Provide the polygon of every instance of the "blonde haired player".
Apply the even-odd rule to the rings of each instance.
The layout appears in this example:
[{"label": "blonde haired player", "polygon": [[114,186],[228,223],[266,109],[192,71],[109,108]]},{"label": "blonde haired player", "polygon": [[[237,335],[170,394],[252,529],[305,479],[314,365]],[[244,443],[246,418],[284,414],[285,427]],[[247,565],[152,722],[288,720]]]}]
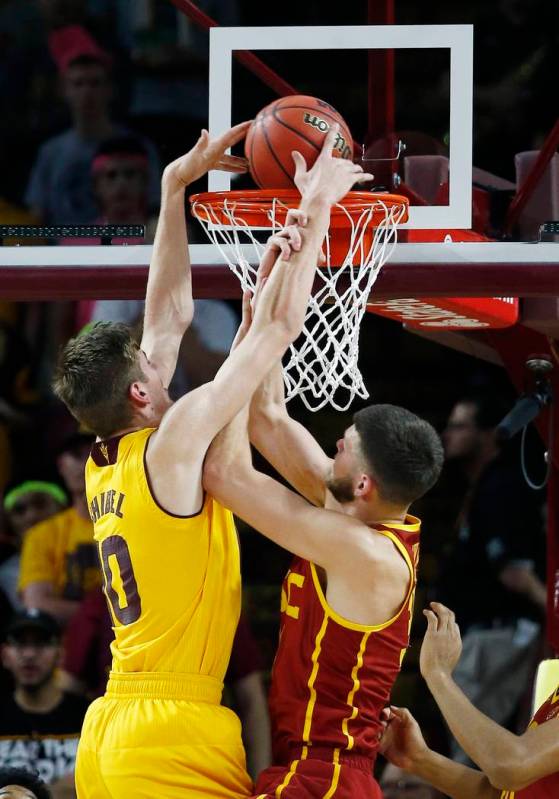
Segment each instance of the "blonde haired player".
[{"label": "blonde haired player", "polygon": [[105,590],[114,624],[113,665],[105,696],[93,703],[86,717],[77,759],[76,780],[79,799],[243,797],[250,793],[238,718],[220,704],[222,685],[240,609],[239,551],[232,515],[202,489],[202,468],[207,449],[217,432],[244,406],[269,369],[300,332],[321,244],[328,229],[331,206],[357,182],[372,179],[356,164],[331,156],[338,127],[331,127],[315,165],[307,172],[304,161],[297,159],[297,171],[306,176],[300,207],[307,220],[298,251],[274,266],[261,295],[249,333],[220,368],[214,380],[172,403],[166,390],[174,370],[181,337],[193,314],[184,209],[185,186],[214,167],[242,171],[245,163],[223,153],[246,134],[245,123],[212,142],[205,131],[191,152],[166,167],[162,183],[162,205],[148,281],[143,340],[139,349],[125,325],[102,323],[67,344],[62,354],[55,388],[75,416],[98,435],[86,468],[87,495],[104,574]]}]

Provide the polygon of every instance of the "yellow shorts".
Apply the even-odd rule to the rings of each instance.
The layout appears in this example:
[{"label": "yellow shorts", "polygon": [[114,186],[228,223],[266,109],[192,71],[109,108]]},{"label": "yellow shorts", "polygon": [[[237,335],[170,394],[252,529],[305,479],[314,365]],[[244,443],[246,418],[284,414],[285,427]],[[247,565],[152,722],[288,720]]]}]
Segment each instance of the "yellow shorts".
[{"label": "yellow shorts", "polygon": [[213,678],[197,676],[187,680],[171,675],[112,674],[105,696],[95,701],[87,711],[78,748],[76,767],[76,786],[78,799],[225,799],[243,799],[251,794],[252,784],[246,769],[240,722],[233,712],[220,705],[221,683]]}]

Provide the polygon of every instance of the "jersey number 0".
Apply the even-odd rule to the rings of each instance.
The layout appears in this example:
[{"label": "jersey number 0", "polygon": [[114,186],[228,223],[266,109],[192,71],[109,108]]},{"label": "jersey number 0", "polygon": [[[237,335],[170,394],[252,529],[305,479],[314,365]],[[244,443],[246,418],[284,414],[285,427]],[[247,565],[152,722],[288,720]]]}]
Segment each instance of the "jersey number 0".
[{"label": "jersey number 0", "polygon": [[139,594],[128,547],[124,538],[118,535],[112,535],[103,540],[100,545],[100,553],[102,562],[104,579],[104,591],[112,609],[114,617],[123,625],[127,625],[136,621],[141,616],[141,600]]}]

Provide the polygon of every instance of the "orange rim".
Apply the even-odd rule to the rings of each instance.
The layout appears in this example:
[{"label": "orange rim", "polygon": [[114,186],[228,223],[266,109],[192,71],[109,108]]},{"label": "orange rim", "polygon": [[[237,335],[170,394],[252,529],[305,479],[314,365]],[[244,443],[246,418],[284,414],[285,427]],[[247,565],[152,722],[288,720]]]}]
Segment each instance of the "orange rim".
[{"label": "orange rim", "polygon": [[[241,190],[199,193],[191,196],[190,201],[193,213],[201,221],[221,224],[232,227],[236,220],[255,227],[271,227],[270,213],[273,209],[276,221],[282,222],[290,209],[299,207],[301,197],[297,190],[264,189],[260,190]],[[347,227],[350,223],[350,219],[358,219],[364,211],[373,210],[369,225],[375,227],[386,218],[386,211],[395,207],[404,208],[399,222],[407,222],[409,201],[406,197],[400,195],[361,191],[350,191],[331,212],[330,228]],[[235,218],[232,225],[231,213]]]}]

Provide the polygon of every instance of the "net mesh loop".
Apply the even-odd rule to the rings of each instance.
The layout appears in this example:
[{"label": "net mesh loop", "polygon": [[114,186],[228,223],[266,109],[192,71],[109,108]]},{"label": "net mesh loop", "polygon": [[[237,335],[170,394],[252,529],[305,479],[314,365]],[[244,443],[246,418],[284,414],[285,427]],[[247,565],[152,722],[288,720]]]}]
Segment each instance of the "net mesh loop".
[{"label": "net mesh loop", "polygon": [[[338,410],[346,410],[356,396],[366,400],[368,394],[358,365],[360,324],[373,286],[383,266],[391,256],[397,240],[397,226],[407,220],[408,200],[397,195],[359,191],[350,193],[332,209],[329,233],[324,244],[326,264],[317,267],[317,287],[309,300],[302,333],[290,347],[283,366],[287,401],[298,395],[309,410],[316,411],[328,404]],[[266,246],[266,239],[284,226],[288,209],[299,207],[300,197],[295,191],[264,190],[205,193],[191,197],[192,212],[204,228],[210,241],[219,249],[225,261],[238,278],[243,291],[254,291],[258,266]],[[250,260],[245,255],[249,244]]]}]

